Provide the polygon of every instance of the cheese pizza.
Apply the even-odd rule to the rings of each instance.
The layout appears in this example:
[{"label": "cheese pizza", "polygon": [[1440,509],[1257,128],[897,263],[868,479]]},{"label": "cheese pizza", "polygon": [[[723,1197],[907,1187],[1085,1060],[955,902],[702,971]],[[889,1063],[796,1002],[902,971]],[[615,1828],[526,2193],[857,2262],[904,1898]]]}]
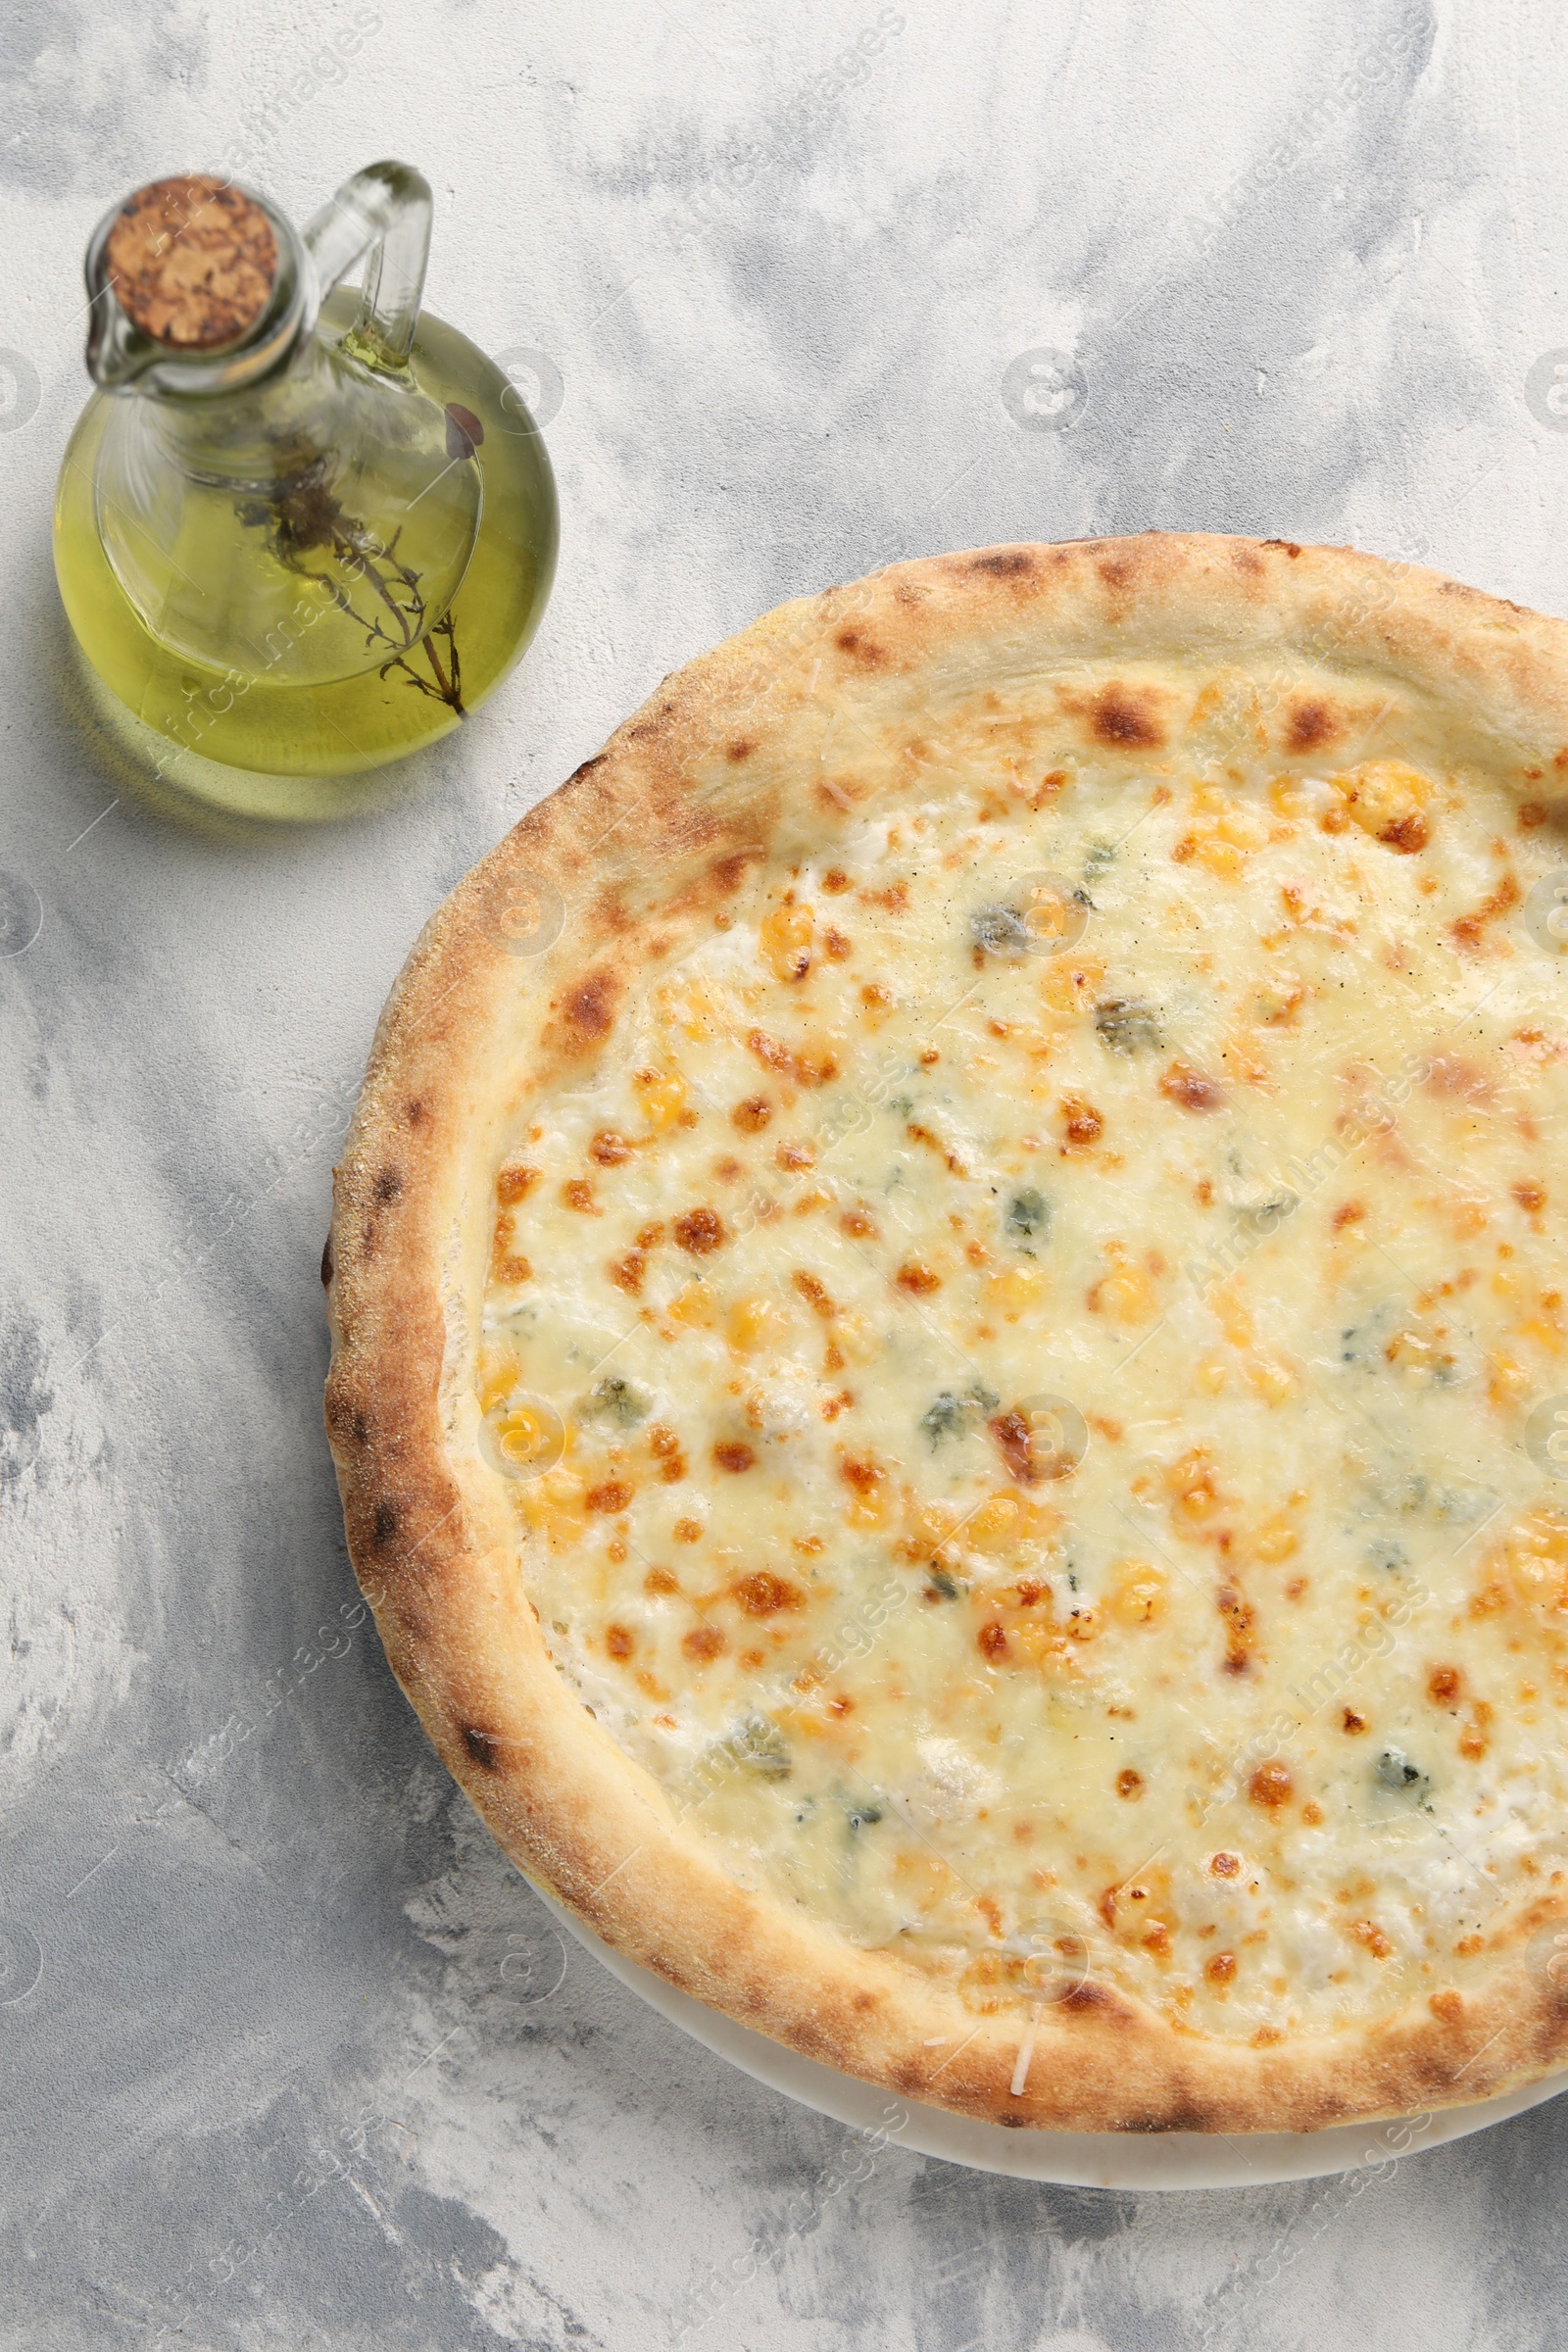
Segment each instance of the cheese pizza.
[{"label": "cheese pizza", "polygon": [[1287,2131],[1482,2098],[1568,2062],[1568,1180],[1561,1157],[1568,1100],[1568,628],[1425,572],[1289,542],[1153,535],[911,562],[776,612],[683,670],[457,888],[416,946],[384,1016],[342,1168],[327,1264],[334,1347],[327,1409],[354,1559],[395,1669],[449,1766],[519,1867],[633,1959],[783,2043],[909,2097],[1032,2129]]}]

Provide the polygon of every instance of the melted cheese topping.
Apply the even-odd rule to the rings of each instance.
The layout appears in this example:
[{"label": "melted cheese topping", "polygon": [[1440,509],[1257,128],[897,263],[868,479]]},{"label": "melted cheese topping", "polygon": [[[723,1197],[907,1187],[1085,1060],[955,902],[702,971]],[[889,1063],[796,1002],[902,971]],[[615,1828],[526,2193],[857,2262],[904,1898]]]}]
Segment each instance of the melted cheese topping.
[{"label": "melted cheese topping", "polygon": [[[480,1387],[492,1460],[514,1479],[525,1584],[561,1671],[739,1879],[952,1982],[979,2008],[1015,1996],[1053,1950],[1209,2034],[1258,2039],[1362,2020],[1472,1974],[1562,1856],[1568,1695],[1568,1453],[1549,1401],[1568,1387],[1562,1259],[1567,1047],[1555,939],[1528,894],[1563,854],[1528,784],[1422,758],[1273,756],[1254,685],[1195,680],[1186,724],[1152,756],[1096,750],[1082,726],[989,700],[949,723],[925,792],[866,808],[825,860],[765,868],[681,963],[655,976],[581,1088],[536,1097],[500,1171]],[[1420,739],[1378,689],[1366,692],[1378,743]]]}]

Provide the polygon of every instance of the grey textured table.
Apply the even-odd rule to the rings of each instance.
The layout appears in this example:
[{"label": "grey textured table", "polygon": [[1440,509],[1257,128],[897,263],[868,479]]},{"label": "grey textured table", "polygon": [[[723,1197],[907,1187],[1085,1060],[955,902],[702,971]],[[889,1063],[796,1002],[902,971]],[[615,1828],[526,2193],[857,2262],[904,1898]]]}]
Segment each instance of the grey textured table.
[{"label": "grey textured table", "polygon": [[[0,323],[0,535],[6,586],[0,995],[5,1075],[0,1856],[0,2342],[37,2352],[122,2347],[722,2347],[722,2352],[1097,2352],[1105,2345],[1531,2347],[1564,2342],[1560,2100],[1463,2144],[1337,2181],[1180,2197],[1033,2188],[881,2150],[733,2074],[556,1936],[454,1793],[356,1614],[318,1406],[326,1350],[317,1271],[333,1155],[378,1006],[417,926],[452,880],[681,660],[774,602],[907,552],[1166,524],[1340,540],[1417,558],[1544,610],[1568,609],[1568,177],[1558,134],[1567,34],[1547,0],[1394,0],[822,3],[434,5],[283,11],[24,0],[0,29],[5,302]],[[439,199],[430,304],[495,351],[541,353],[564,516],[560,589],[522,671],[461,739],[416,764],[410,796],[353,823],[299,829],[186,823],[147,806],[103,754],[70,662],[47,552],[52,478],[81,397],[78,259],[100,211],[158,171],[228,168],[269,187],[299,220],[350,170],[383,153],[421,165]]]}]

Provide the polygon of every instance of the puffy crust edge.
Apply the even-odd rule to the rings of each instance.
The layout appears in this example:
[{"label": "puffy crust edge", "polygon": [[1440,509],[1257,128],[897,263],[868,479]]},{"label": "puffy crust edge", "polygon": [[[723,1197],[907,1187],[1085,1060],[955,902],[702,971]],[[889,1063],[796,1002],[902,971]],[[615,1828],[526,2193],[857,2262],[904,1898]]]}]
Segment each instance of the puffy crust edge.
[{"label": "puffy crust edge", "polygon": [[[1081,2131],[1298,2132],[1478,2101],[1568,2063],[1568,1988],[1532,1981],[1516,1940],[1478,1992],[1329,2035],[1240,2047],[1188,2032],[1095,1980],[1032,2020],[1018,2006],[980,2016],[909,1965],[846,1945],[822,1927],[736,1885],[557,1674],[515,1572],[514,1529],[476,1442],[470,1359],[500,1131],[520,1099],[507,1088],[520,1055],[531,1088],[604,1042],[624,977],[732,895],[754,859],[806,824],[829,836],[854,802],[834,787],[812,727],[824,676],[852,717],[918,673],[946,689],[1086,658],[1290,658],[1378,671],[1441,701],[1481,737],[1509,741],[1568,794],[1568,627],[1443,578],[1349,551],[1200,534],[999,548],[906,564],[778,609],[673,675],[560,791],[531,810],[452,892],[416,944],[383,1012],[340,1169],[324,1268],[333,1342],[325,1410],[354,1564],[394,1670],[443,1759],[509,1855],[605,1938],[683,1990],[816,2060],[909,2097],[1007,2126]],[[501,917],[520,889],[563,908],[561,940],[537,957],[523,990]],[[1033,2036],[1026,2082],[1014,2092],[1024,2036]],[[1555,1916],[1543,1902],[1525,1930]]]}]

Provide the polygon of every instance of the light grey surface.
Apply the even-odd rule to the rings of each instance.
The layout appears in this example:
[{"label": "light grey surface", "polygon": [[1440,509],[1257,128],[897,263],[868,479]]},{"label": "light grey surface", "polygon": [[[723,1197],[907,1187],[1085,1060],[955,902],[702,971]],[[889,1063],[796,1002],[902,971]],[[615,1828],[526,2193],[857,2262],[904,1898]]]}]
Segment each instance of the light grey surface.
[{"label": "light grey surface", "polygon": [[[773,602],[906,552],[1162,525],[1243,529],[1408,554],[1546,611],[1568,609],[1568,435],[1554,407],[1568,189],[1558,133],[1568,26],[1548,0],[1341,3],[857,0],[530,10],[381,0],[378,28],[346,66],[327,46],[356,12],[21,0],[1,24],[0,542],[5,579],[1,946],[38,937],[0,964],[5,1082],[0,1903],[0,2342],[40,2352],[124,2347],[721,2347],[723,2352],[1099,2352],[1105,2346],[1528,2348],[1564,2342],[1560,2100],[1471,2141],[1343,2180],[1179,2199],[1037,2188],[872,2147],[724,2068],[573,1950],[560,1982],[556,1933],[453,1794],[363,1627],[318,1640],[354,1601],[318,1409],[325,1352],[318,1273],[333,1152],[381,1000],[416,928],[453,879],[681,660]],[[80,399],[78,257],[99,212],[140,178],[185,166],[241,171],[302,219],[348,171],[383,153],[422,166],[439,202],[430,305],[491,348],[543,350],[564,384],[551,435],[564,511],[560,588],[523,670],[461,739],[416,764],[417,794],[358,824],[297,831],[182,826],[124,793],[84,722],[48,564],[48,504]],[[1058,376],[1006,370],[1038,350],[1065,355]]]}]

